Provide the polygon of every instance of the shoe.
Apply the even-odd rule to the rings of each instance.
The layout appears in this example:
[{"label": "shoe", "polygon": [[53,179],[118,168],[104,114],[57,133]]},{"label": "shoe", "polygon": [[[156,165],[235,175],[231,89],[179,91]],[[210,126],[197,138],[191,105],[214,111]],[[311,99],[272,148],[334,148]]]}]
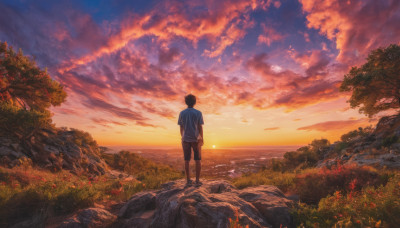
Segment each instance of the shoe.
[{"label": "shoe", "polygon": [[196,181],[195,184],[196,187],[198,187],[202,185],[203,183],[200,181]]},{"label": "shoe", "polygon": [[192,186],[193,182],[192,180],[188,180],[186,184],[186,186],[189,186],[187,187]]}]

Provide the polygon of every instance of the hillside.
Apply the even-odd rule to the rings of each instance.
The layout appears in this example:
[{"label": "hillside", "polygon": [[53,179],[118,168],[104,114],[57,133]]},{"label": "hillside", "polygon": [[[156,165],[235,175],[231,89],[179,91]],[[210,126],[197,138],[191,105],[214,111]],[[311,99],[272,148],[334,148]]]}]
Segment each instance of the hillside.
[{"label": "hillside", "polygon": [[39,130],[27,138],[19,138],[0,130],[0,162],[3,166],[11,168],[16,166],[33,165],[53,171],[68,170],[77,175],[79,174],[104,175],[108,168],[104,160],[100,158],[101,151],[96,142],[88,133],[75,129],[48,127]]},{"label": "hillside", "polygon": [[343,135],[340,141],[334,143],[328,147],[323,149],[324,158],[317,162],[317,167],[331,166],[339,163],[344,164],[370,165],[380,168],[400,168],[400,115],[382,117],[374,128],[367,128],[355,130]]}]

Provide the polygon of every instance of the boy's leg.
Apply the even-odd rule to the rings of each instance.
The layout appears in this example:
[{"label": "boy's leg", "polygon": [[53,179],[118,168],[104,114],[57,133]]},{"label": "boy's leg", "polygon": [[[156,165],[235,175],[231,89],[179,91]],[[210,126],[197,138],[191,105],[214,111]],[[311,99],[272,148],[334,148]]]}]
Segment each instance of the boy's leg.
[{"label": "boy's leg", "polygon": [[196,163],[196,182],[198,183],[199,181],[201,169],[201,146],[197,143],[193,143],[192,145],[194,153],[194,159]]},{"label": "boy's leg", "polygon": [[199,180],[201,169],[201,161],[199,160],[194,161],[196,162],[196,182],[199,182]]},{"label": "boy's leg", "polygon": [[185,166],[185,171],[188,184],[190,181],[190,173],[189,164],[191,157],[191,147],[190,143],[186,142],[182,142],[182,146],[184,154]]},{"label": "boy's leg", "polygon": [[190,180],[190,174],[189,165],[189,161],[185,161],[185,171],[188,183]]}]

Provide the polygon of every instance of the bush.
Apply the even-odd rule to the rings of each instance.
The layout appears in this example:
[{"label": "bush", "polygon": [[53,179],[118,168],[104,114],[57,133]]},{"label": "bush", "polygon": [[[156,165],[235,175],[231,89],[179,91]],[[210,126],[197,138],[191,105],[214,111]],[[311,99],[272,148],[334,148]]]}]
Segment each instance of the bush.
[{"label": "bush", "polygon": [[325,168],[321,169],[317,172],[301,174],[296,176],[294,180],[295,184],[295,191],[299,196],[301,201],[311,204],[317,204],[321,198],[340,190],[343,194],[352,191],[358,191],[363,187],[372,185],[373,186],[378,186],[387,182],[389,175],[385,173],[380,174],[372,168],[368,167],[344,166],[339,165],[330,169]]},{"label": "bush", "polygon": [[165,165],[157,164],[134,153],[127,151],[120,151],[119,153],[110,155],[112,154],[103,153],[102,156],[105,161],[109,165],[113,168],[118,170],[123,171],[136,177],[139,181],[143,182],[146,186],[146,188],[154,189],[155,188],[159,188],[161,184],[167,181],[178,179],[183,177],[182,173],[170,167]]},{"label": "bush", "polygon": [[391,146],[393,144],[397,142],[399,138],[397,137],[399,136],[393,135],[391,136],[389,136],[383,139],[381,146],[385,148],[387,148]]},{"label": "bush", "polygon": [[16,133],[20,135],[28,135],[34,131],[41,128],[45,128],[51,126],[51,115],[49,111],[26,110],[12,105],[6,102],[0,102],[0,131],[3,131],[3,133]]},{"label": "bush", "polygon": [[296,226],[301,227],[397,227],[400,222],[400,218],[398,215],[400,212],[400,179],[398,173],[395,176],[391,177],[386,185],[382,185],[377,187],[371,186],[364,187],[359,191],[351,191],[346,194],[337,191],[325,198],[321,199],[317,207],[311,205],[301,204],[292,210]]},{"label": "bush", "polygon": [[288,173],[274,172],[269,170],[265,170],[257,173],[249,173],[242,176],[233,180],[233,185],[240,189],[251,186],[266,185],[272,185],[277,186],[281,191],[286,192],[291,191],[294,187],[294,179],[296,174],[292,173]]},{"label": "bush", "polygon": [[364,137],[370,134],[373,130],[371,126],[369,126],[364,128],[360,127],[359,126],[358,130],[354,130],[342,135],[341,137],[341,141],[346,142],[348,142],[347,143],[359,138]]},{"label": "bush", "polygon": [[96,141],[93,138],[90,133],[82,131],[77,129],[71,128],[70,131],[72,131],[74,135],[74,142],[81,147],[85,145],[85,144],[92,147],[96,147],[98,146]]}]

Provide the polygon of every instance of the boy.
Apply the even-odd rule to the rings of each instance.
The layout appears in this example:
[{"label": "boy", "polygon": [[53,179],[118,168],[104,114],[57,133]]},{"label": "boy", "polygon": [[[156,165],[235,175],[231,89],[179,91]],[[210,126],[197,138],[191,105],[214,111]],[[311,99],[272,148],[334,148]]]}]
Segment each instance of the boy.
[{"label": "boy", "polygon": [[180,112],[178,121],[178,125],[180,125],[180,132],[182,140],[182,146],[184,154],[185,165],[185,169],[187,180],[187,186],[191,186],[192,182],[190,178],[189,168],[189,164],[191,157],[191,151],[193,148],[194,158],[196,165],[196,186],[200,186],[202,184],[199,179],[200,175],[201,167],[201,146],[204,144],[203,131],[202,125],[204,124],[203,118],[201,112],[193,108],[196,103],[196,97],[190,93],[189,95],[185,96],[185,103],[187,104],[188,108]]}]

